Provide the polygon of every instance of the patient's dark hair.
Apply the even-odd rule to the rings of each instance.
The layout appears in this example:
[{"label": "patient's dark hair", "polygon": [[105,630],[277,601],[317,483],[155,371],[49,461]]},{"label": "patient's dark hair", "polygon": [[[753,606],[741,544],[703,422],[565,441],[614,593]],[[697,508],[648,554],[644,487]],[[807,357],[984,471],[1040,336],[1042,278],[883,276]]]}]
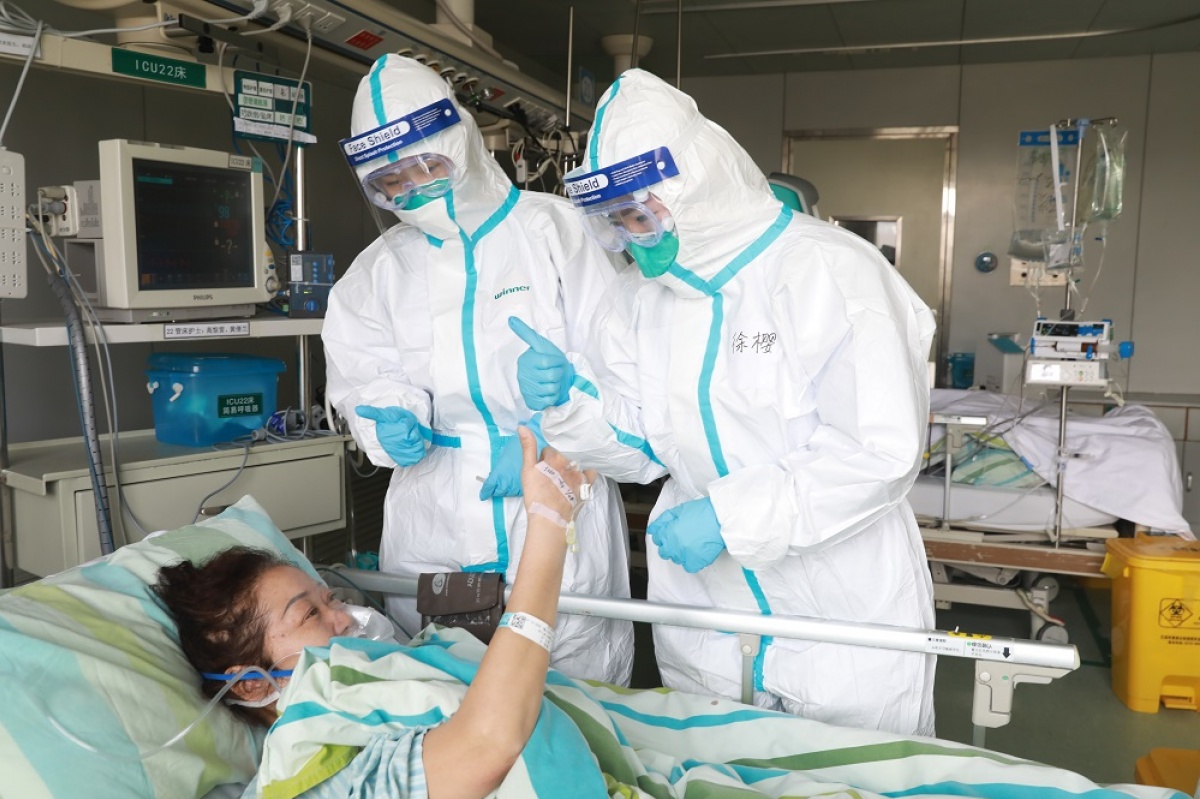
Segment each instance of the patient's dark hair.
[{"label": "patient's dark hair", "polygon": [[[176,621],[183,652],[197,671],[221,673],[236,665],[257,665],[266,669],[273,665],[266,662],[265,643],[266,622],[256,601],[256,590],[263,575],[271,569],[292,564],[272,552],[245,547],[235,547],[224,551],[199,567],[187,561],[161,569],[154,589]],[[268,724],[272,721],[258,709],[230,706],[231,710],[245,720],[258,724]],[[215,696],[226,682],[204,679],[201,690],[209,697]]]}]

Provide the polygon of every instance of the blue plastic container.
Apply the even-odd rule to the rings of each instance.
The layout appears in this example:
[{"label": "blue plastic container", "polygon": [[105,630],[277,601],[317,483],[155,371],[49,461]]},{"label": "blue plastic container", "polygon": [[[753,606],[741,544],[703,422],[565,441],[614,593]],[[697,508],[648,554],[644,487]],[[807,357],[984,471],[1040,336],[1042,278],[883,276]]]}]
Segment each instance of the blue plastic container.
[{"label": "blue plastic container", "polygon": [[152,403],[156,437],[160,442],[189,446],[205,446],[233,440],[263,426],[276,409],[278,374],[285,370],[285,364],[277,359],[249,355],[223,354],[154,353],[149,357],[146,372]]},{"label": "blue plastic container", "polygon": [[974,368],[975,354],[966,352],[949,353],[948,359],[950,370],[950,380],[952,388],[967,389],[972,387],[974,380]]}]

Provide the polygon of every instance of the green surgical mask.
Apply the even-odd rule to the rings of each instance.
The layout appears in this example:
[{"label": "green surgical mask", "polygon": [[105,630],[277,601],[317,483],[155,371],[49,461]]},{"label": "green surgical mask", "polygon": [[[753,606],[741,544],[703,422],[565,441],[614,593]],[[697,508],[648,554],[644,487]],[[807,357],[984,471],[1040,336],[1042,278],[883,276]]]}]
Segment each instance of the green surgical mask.
[{"label": "green surgical mask", "polygon": [[450,181],[447,177],[429,182],[421,186],[402,204],[397,204],[397,210],[414,210],[446,195],[449,191]]},{"label": "green surgical mask", "polygon": [[642,274],[649,279],[653,279],[665,274],[674,262],[679,250],[679,240],[673,231],[666,231],[659,242],[655,245],[647,247],[631,242],[626,246]]}]

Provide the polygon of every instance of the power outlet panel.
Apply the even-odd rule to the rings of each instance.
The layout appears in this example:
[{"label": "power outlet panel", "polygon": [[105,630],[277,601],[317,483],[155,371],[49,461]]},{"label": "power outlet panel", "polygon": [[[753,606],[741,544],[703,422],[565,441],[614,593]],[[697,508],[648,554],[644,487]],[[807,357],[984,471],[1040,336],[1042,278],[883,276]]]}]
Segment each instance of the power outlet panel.
[{"label": "power outlet panel", "polygon": [[28,285],[27,274],[27,253],[25,211],[25,165],[23,155],[0,148],[0,298],[23,298],[27,296]]},{"label": "power outlet panel", "polygon": [[1010,286],[1019,287],[1029,286],[1052,287],[1056,286],[1063,287],[1067,285],[1067,271],[1046,271],[1043,263],[1031,262],[1013,258],[1010,262]]}]

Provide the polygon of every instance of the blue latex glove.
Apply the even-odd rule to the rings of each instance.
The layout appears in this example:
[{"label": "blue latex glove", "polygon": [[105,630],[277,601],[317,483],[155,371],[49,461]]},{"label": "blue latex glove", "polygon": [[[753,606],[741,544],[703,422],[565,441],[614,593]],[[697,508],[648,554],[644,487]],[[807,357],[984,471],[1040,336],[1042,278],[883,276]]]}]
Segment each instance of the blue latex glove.
[{"label": "blue latex glove", "polygon": [[720,533],[720,524],[710,499],[706,497],[683,503],[662,513],[648,528],[647,532],[659,550],[661,556],[680,565],[689,573],[696,573],[714,562],[726,546]]},{"label": "blue latex glove", "polygon": [[[515,435],[507,437],[495,466],[483,484],[480,491],[480,500],[486,500],[496,497],[515,497],[522,496],[521,472],[523,465],[523,451],[519,437]],[[546,444],[540,429],[540,419],[536,416],[526,426],[534,433],[537,440],[537,455],[539,459]]]},{"label": "blue latex glove", "polygon": [[373,420],[378,441],[384,450],[398,466],[412,466],[419,462],[426,454],[426,442],[422,435],[420,422],[412,412],[398,406],[382,407],[359,405],[354,410],[360,417]]},{"label": "blue latex glove", "polygon": [[523,455],[519,436],[507,436],[498,459],[481,488],[479,496],[481,501],[497,497],[517,497],[522,495],[521,472],[523,465]]},{"label": "blue latex glove", "polygon": [[532,410],[539,411],[566,403],[575,374],[574,367],[560,349],[550,341],[539,334],[517,317],[509,317],[509,326],[530,348],[517,359],[517,372],[518,384],[526,404]]}]

